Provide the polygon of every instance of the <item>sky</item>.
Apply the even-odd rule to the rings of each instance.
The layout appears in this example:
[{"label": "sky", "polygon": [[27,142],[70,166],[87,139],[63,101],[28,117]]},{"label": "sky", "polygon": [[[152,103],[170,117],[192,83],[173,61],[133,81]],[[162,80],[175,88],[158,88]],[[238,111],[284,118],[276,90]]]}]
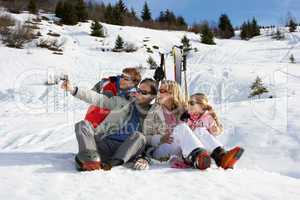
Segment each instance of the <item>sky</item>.
[{"label": "sky", "polygon": [[[293,17],[295,17],[297,21],[300,21],[300,0],[147,0],[148,4],[151,10],[153,17],[156,18],[159,14],[159,12],[166,9],[170,9],[175,12],[176,15],[182,15],[189,24],[203,20],[213,21],[217,22],[220,15],[226,12],[234,26],[239,26],[245,21],[254,17],[257,19],[260,25],[280,25],[284,24],[285,19],[288,13],[291,13]],[[145,0],[123,0],[129,8],[133,7],[139,14],[142,9]],[[95,0],[98,1],[102,1],[105,3],[109,2],[114,3],[118,0]]]}]

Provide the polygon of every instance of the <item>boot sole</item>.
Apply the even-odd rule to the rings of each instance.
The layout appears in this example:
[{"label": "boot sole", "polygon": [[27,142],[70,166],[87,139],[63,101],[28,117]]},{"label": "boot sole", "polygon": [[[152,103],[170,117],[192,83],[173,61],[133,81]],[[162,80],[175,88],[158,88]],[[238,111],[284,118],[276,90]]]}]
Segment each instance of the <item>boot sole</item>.
[{"label": "boot sole", "polygon": [[239,148],[237,152],[236,150],[236,153],[231,155],[227,160],[228,161],[221,164],[222,168],[227,169],[233,169],[234,164],[240,159],[244,152],[244,149],[239,147],[237,148]]}]

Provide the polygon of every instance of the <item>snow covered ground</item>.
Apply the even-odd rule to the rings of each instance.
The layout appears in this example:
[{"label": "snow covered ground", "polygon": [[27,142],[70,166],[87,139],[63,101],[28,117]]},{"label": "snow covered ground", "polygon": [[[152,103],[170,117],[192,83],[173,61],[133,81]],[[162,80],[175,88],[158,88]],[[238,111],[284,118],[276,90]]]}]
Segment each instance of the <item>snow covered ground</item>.
[{"label": "snow covered ground", "polygon": [[[23,49],[12,49],[0,44],[0,72],[1,76],[0,97],[0,199],[101,199],[224,199],[286,199],[295,200],[300,198],[300,109],[298,105],[300,98],[300,33],[286,33],[286,40],[276,41],[264,34],[249,41],[242,41],[237,39],[227,40],[216,40],[217,46],[210,46],[199,43],[199,35],[177,31],[162,31],[131,27],[125,27],[103,24],[108,34],[106,38],[100,39],[89,36],[90,23],[82,23],[76,26],[58,26],[43,20],[39,26],[43,37],[52,37],[45,35],[50,31],[61,34],[59,40],[64,41],[64,55],[54,55],[51,51],[35,47],[34,43],[29,44]],[[224,171],[215,167],[203,172],[195,170],[177,170],[169,168],[167,164],[155,163],[149,171],[138,172],[119,166],[108,172],[99,171],[78,173],[74,167],[73,159],[77,149],[73,127],[75,122],[83,118],[87,105],[64,94],[57,85],[49,86],[44,85],[49,74],[68,73],[73,81],[78,85],[90,87],[101,77],[118,73],[124,66],[147,66],[146,61],[150,54],[159,63],[159,51],[170,52],[172,45],[179,44],[184,33],[189,37],[193,48],[197,48],[198,52],[192,52],[188,58],[188,80],[190,93],[199,92],[207,93],[218,109],[225,127],[225,132],[220,138],[227,149],[239,144],[247,150],[235,169]],[[260,100],[248,100],[249,87],[258,74],[271,91]],[[115,53],[101,51],[113,47],[115,39],[118,33],[127,41],[141,48],[135,53]],[[159,46],[159,50],[153,49],[153,54],[147,53],[144,44],[152,48],[153,45]],[[288,59],[291,52],[295,57],[298,64],[290,64]],[[15,17],[23,21],[29,18],[27,14],[15,15]],[[153,71],[144,70],[144,77],[152,76]],[[172,59],[169,55],[166,61],[169,67]]]}]

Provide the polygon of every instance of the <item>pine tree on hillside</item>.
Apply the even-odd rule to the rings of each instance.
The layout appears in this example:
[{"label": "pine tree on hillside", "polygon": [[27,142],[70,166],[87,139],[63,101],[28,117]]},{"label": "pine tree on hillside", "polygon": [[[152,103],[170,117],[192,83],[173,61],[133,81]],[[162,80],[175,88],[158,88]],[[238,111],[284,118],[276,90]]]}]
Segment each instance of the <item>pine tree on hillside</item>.
[{"label": "pine tree on hillside", "polygon": [[263,93],[265,93],[269,92],[265,86],[264,86],[262,81],[260,77],[257,76],[256,80],[254,82],[251,86],[250,89],[251,87],[251,92],[249,96],[249,98],[251,97],[258,96],[260,98]]},{"label": "pine tree on hillside", "polygon": [[278,27],[275,33],[272,37],[274,39],[279,40],[283,40],[285,37],[284,33],[280,31],[280,30]]},{"label": "pine tree on hillside", "polygon": [[222,14],[219,19],[219,24],[218,26],[219,30],[219,34],[221,38],[228,39],[234,36],[235,35],[234,30],[234,29],[229,18],[226,14]]},{"label": "pine tree on hillside", "polygon": [[241,31],[240,35],[241,39],[246,40],[251,39],[253,37],[260,35],[260,28],[255,18],[253,18],[253,19],[250,23],[249,19],[248,21],[243,23],[241,27]]},{"label": "pine tree on hillside", "polygon": [[135,21],[140,21],[140,19],[139,19],[137,14],[133,7],[132,7],[129,14]]},{"label": "pine tree on hillside", "polygon": [[163,12],[160,12],[160,15],[156,21],[163,23],[165,23],[170,24],[168,25],[175,24],[176,22],[176,17],[174,13],[168,9]]},{"label": "pine tree on hillside", "polygon": [[191,46],[190,41],[185,34],[181,40],[182,45],[184,53],[185,52],[187,52],[191,50]]},{"label": "pine tree on hillside", "polygon": [[133,18],[137,18],[137,14],[133,7],[132,6],[130,13]]},{"label": "pine tree on hillside", "polygon": [[154,59],[150,56],[149,56],[146,62],[147,62],[151,70],[152,69],[156,69],[158,66]]},{"label": "pine tree on hillside", "polygon": [[244,22],[241,27],[240,36],[241,39],[243,40],[247,40],[248,36],[247,30],[247,26],[246,22]]},{"label": "pine tree on hillside", "polygon": [[113,7],[112,12],[112,19],[111,23],[117,25],[123,25],[123,14],[121,10],[118,5],[117,5]]},{"label": "pine tree on hillside", "polygon": [[293,54],[291,54],[290,59],[289,57],[290,62],[294,64],[295,63],[295,59]]},{"label": "pine tree on hillside", "polygon": [[106,8],[104,14],[104,18],[106,23],[112,23],[113,21],[113,8],[111,4],[109,3]]},{"label": "pine tree on hillside", "polygon": [[185,31],[188,27],[188,26],[183,16],[178,16],[176,20],[176,25],[180,28],[184,29]]},{"label": "pine tree on hillside", "polygon": [[76,25],[78,21],[76,10],[74,5],[70,1],[66,1],[64,2],[63,11],[62,22],[67,25]]},{"label": "pine tree on hillside", "polygon": [[28,4],[28,7],[29,13],[33,14],[37,14],[38,12],[38,10],[36,0],[30,0]]},{"label": "pine tree on hillside", "polygon": [[208,23],[207,23],[203,24],[203,25],[201,33],[201,42],[205,44],[211,45],[215,45],[213,32],[212,31],[209,26]]},{"label": "pine tree on hillside", "polygon": [[119,34],[116,40],[114,50],[120,52],[118,51],[122,51],[124,48],[124,43],[123,39]]},{"label": "pine tree on hillside", "polygon": [[147,2],[144,3],[146,4],[144,4],[141,17],[144,22],[147,21],[151,21],[152,20],[151,13],[151,12],[148,6]]},{"label": "pine tree on hillside", "polygon": [[251,37],[259,36],[260,34],[260,28],[258,24],[256,19],[254,17],[251,24],[251,34],[250,32]]},{"label": "pine tree on hillside", "polygon": [[85,21],[88,19],[88,14],[85,2],[83,1],[85,0],[76,0],[75,11],[76,9],[76,14],[78,21],[84,22]]},{"label": "pine tree on hillside", "polygon": [[56,5],[55,12],[55,16],[61,18],[63,17],[64,13],[63,14],[64,10],[64,5],[63,1],[59,1]]},{"label": "pine tree on hillside", "polygon": [[122,14],[126,13],[128,10],[123,0],[119,0],[116,4],[116,6]]},{"label": "pine tree on hillside", "polygon": [[91,31],[92,29],[91,34],[91,36],[100,37],[104,37],[103,28],[103,27],[98,21],[94,21],[91,26]]},{"label": "pine tree on hillside", "polygon": [[295,32],[297,28],[297,24],[292,18],[290,19],[289,20],[288,24],[289,30],[289,32]]}]

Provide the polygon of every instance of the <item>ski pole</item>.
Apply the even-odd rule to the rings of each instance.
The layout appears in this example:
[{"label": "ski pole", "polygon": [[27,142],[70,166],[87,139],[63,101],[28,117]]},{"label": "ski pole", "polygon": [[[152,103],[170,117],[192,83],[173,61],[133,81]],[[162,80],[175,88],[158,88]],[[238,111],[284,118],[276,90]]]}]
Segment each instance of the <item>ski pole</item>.
[{"label": "ski pole", "polygon": [[186,69],[187,63],[187,56],[185,53],[183,56],[183,63],[182,67],[183,67],[182,69],[184,73],[185,91],[185,96],[187,102],[189,97],[189,95],[188,95],[187,80],[187,74],[186,76],[187,67]]}]

